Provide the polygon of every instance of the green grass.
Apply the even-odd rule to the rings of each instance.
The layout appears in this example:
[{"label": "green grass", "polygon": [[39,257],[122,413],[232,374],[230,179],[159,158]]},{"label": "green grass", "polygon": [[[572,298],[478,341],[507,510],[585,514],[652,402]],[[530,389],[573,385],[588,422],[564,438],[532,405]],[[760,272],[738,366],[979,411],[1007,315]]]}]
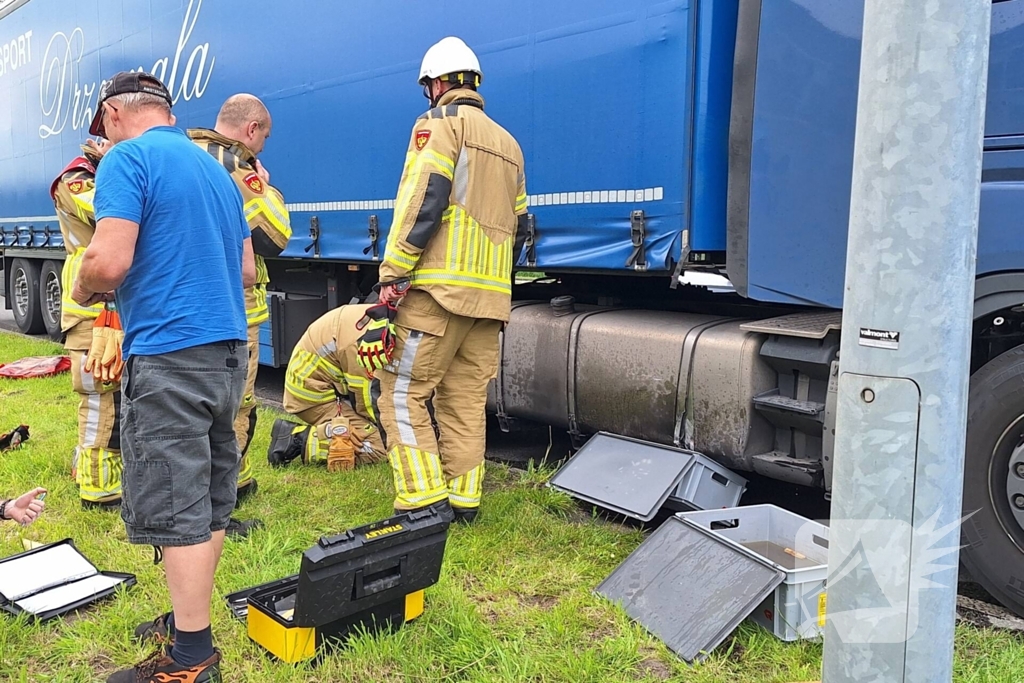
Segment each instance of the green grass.
[{"label": "green grass", "polygon": [[[228,542],[218,575],[214,622],[215,640],[226,656],[227,681],[323,682],[450,681],[485,682],[588,682],[647,681],[778,683],[817,680],[822,650],[820,642],[784,644],[753,625],[743,624],[732,641],[718,649],[706,663],[691,670],[615,608],[593,594],[593,588],[642,541],[642,533],[583,514],[570,500],[542,486],[549,473],[519,471],[492,464],[488,469],[483,516],[477,525],[452,529],[440,583],[428,590],[426,614],[393,636],[363,636],[316,668],[275,663],[247,638],[244,625],[233,620],[220,598],[228,593],[296,572],[301,552],[321,535],[387,517],[391,504],[391,482],[387,464],[331,476],[323,469],[295,466],[272,472],[263,459],[274,412],[262,409],[253,447],[261,493],[243,506],[238,516],[263,518],[268,527],[245,542]],[[46,513],[30,528],[0,524],[0,557],[23,551],[22,538],[46,543],[70,537],[101,569],[136,573],[139,585],[122,595],[66,619],[38,626],[0,614],[0,681],[49,682],[103,681],[110,672],[149,654],[129,639],[134,625],[170,608],[161,568],[153,566],[151,548],[129,545],[118,514],[82,511],[70,472],[70,456],[76,440],[76,403],[67,374],[56,378],[14,381],[0,379],[0,432],[25,422],[31,426],[31,440],[19,450],[0,455],[0,495],[15,495],[37,484],[49,488]],[[957,632],[956,681],[969,682],[1020,681],[1024,675],[1024,648],[1019,637],[961,626]],[[56,345],[0,333],[0,364],[25,356],[59,353]]]}]

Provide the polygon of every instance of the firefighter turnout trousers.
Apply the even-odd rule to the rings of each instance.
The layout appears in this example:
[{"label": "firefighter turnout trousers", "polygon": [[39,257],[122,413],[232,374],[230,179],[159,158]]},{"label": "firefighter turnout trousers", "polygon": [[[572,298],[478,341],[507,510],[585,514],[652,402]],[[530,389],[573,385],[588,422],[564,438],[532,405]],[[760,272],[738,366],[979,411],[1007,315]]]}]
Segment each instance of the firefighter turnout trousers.
[{"label": "firefighter turnout trousers", "polygon": [[249,485],[253,479],[253,470],[248,453],[249,446],[255,431],[257,416],[256,408],[255,387],[259,361],[259,333],[260,325],[250,325],[247,329],[248,369],[246,381],[245,393],[234,423],[234,429],[239,448],[240,458],[240,465],[237,485],[239,489]]},{"label": "firefighter turnout trousers", "polygon": [[[395,509],[413,509],[448,499],[454,508],[474,509],[479,507],[484,473],[486,396],[488,383],[496,374],[498,359],[498,337],[502,324],[499,320],[467,317],[450,313],[425,292],[412,289],[400,304],[396,321],[396,348],[391,363],[377,375],[380,381],[379,416],[396,489]],[[437,429],[436,436],[427,405],[432,400]]]},{"label": "firefighter turnout trousers", "polygon": [[95,381],[92,374],[85,372],[84,367],[93,338],[93,320],[85,320],[73,326],[67,333],[65,347],[71,359],[72,387],[79,397],[78,424],[78,440],[74,456],[72,471],[78,484],[81,499],[90,502],[107,502],[121,497],[122,465],[120,449],[120,383],[99,384]]}]

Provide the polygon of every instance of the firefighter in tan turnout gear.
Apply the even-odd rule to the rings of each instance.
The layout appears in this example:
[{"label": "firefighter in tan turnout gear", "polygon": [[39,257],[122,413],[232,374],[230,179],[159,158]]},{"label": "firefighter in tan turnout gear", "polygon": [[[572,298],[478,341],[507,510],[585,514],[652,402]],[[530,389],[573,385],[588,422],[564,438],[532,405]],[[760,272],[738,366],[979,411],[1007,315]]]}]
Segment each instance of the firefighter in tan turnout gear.
[{"label": "firefighter in tan turnout gear", "polygon": [[266,301],[269,276],[264,257],[278,256],[286,246],[291,236],[290,218],[281,193],[271,185],[269,175],[257,159],[271,133],[271,117],[265,105],[253,95],[238,94],[229,98],[219,111],[214,130],[192,129],[187,133],[195,143],[205,149],[221,163],[235,181],[242,194],[245,215],[251,231],[257,271],[257,283],[245,291],[249,359],[246,389],[235,423],[241,461],[238,479],[238,500],[256,491],[257,483],[253,476],[248,450],[256,425],[255,383],[259,361],[259,326],[270,317]]},{"label": "firefighter in tan turnout gear", "polygon": [[61,328],[66,334],[65,347],[72,360],[72,387],[79,397],[78,438],[72,469],[78,486],[82,506],[86,508],[119,508],[121,503],[121,484],[122,466],[119,429],[120,381],[102,382],[89,371],[88,357],[94,341],[94,323],[104,310],[104,303],[83,307],[70,298],[82,258],[96,231],[93,204],[96,170],[105,148],[90,140],[82,149],[83,155],[73,160],[51,184],[51,196],[55,205],[67,255],[61,273]]},{"label": "firefighter in tan turnout gear", "polygon": [[[422,62],[420,81],[433,107],[416,121],[411,136],[384,257],[379,272],[380,305],[368,309],[359,349],[360,360],[380,378],[379,418],[396,484],[395,509],[406,510],[435,505],[446,515],[468,523],[477,517],[484,473],[486,388],[497,369],[499,331],[510,315],[512,268],[524,241],[527,204],[523,154],[515,139],[484,113],[484,99],[475,91],[483,77],[476,54],[458,38],[446,38],[429,49]],[[435,434],[426,403],[432,400],[439,438]]]},{"label": "firefighter in tan turnout gear", "polygon": [[327,463],[329,469],[347,469],[356,465],[383,461],[386,456],[377,423],[375,404],[379,391],[378,382],[368,376],[357,360],[356,345],[362,333],[356,325],[366,314],[369,305],[350,305],[333,309],[312,323],[294,349],[286,371],[283,405],[285,411],[299,418],[306,425],[299,425],[280,419],[273,425],[268,460],[272,466],[281,466],[297,458],[306,463]]}]

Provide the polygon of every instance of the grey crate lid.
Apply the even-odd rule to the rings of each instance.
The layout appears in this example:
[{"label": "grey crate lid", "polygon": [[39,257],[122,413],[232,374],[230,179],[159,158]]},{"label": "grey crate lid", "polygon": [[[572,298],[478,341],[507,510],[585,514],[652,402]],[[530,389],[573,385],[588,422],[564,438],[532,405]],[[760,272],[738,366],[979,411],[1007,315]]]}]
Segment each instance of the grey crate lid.
[{"label": "grey crate lid", "polygon": [[648,521],[654,517],[694,462],[695,457],[692,453],[652,443],[601,432],[592,437],[550,480],[551,486],[572,496],[633,518]]},{"label": "grey crate lid", "polygon": [[667,647],[689,663],[702,660],[716,647],[769,595],[783,582],[786,573],[768,563],[747,555],[698,526],[674,517],[668,519],[598,586],[596,593],[621,605],[628,615],[665,643]]}]

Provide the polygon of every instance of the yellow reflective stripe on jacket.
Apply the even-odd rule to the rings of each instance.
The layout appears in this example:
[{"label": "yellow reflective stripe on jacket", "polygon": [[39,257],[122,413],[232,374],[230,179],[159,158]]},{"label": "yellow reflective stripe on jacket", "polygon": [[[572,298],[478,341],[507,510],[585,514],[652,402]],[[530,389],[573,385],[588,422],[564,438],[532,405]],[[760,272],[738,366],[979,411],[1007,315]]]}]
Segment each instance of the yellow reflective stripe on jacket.
[{"label": "yellow reflective stripe on jacket", "polygon": [[419,259],[419,255],[413,255],[403,251],[396,245],[389,245],[385,254],[385,260],[394,264],[402,268],[409,269],[414,268]]},{"label": "yellow reflective stripe on jacket", "polygon": [[290,215],[285,207],[272,192],[264,196],[256,197],[247,202],[244,207],[246,221],[250,223],[258,216],[262,214],[276,231],[280,233],[286,242],[291,238],[292,232],[290,225]]},{"label": "yellow reflective stripe on jacket", "polygon": [[333,382],[344,385],[345,381],[344,374],[341,369],[322,356],[318,356],[318,365],[324,373],[326,373]]},{"label": "yellow reflective stripe on jacket", "polygon": [[333,390],[327,391],[321,391],[309,388],[306,384],[318,366],[321,357],[296,346],[287,367],[285,382],[286,391],[301,400],[316,404],[331,402],[335,398]]},{"label": "yellow reflective stripe on jacket", "polygon": [[515,210],[516,214],[520,214],[526,211],[527,207],[527,195],[524,193],[518,195],[516,201]]},{"label": "yellow reflective stripe on jacket", "polygon": [[89,190],[87,191],[70,195],[75,207],[77,216],[83,223],[90,225],[94,223],[94,200],[95,190]]},{"label": "yellow reflective stripe on jacket", "polygon": [[269,309],[267,303],[266,285],[269,281],[269,275],[264,258],[254,254],[254,259],[256,267],[256,285],[246,290],[246,314],[247,326],[251,326],[261,324],[269,319]]},{"label": "yellow reflective stripe on jacket", "polygon": [[401,228],[405,224],[410,205],[417,191],[421,175],[425,169],[429,172],[436,171],[451,181],[454,177],[455,161],[449,157],[432,150],[425,150],[421,152],[411,152],[407,155],[403,178],[396,202],[393,224],[394,228],[389,233],[385,251],[384,260],[404,270],[414,269],[421,255],[407,252],[398,247],[397,243],[400,236]]},{"label": "yellow reflective stripe on jacket", "polygon": [[84,247],[76,250],[66,257],[61,273],[62,296],[61,301],[62,311],[74,315],[89,318],[97,318],[103,309],[103,304],[99,303],[89,307],[84,307],[80,305],[71,298],[74,283],[78,276],[86,249]]},{"label": "yellow reflective stripe on jacket", "polygon": [[428,164],[432,166],[450,180],[454,179],[455,164],[454,160],[433,150],[428,149],[418,153],[416,161],[417,165],[424,165]]},{"label": "yellow reflective stripe on jacket", "polygon": [[481,276],[470,273],[449,271],[444,269],[431,269],[427,270],[416,270],[409,274],[411,285],[424,284],[437,284],[464,287],[511,294],[511,282],[502,282],[497,279],[482,278]]}]

